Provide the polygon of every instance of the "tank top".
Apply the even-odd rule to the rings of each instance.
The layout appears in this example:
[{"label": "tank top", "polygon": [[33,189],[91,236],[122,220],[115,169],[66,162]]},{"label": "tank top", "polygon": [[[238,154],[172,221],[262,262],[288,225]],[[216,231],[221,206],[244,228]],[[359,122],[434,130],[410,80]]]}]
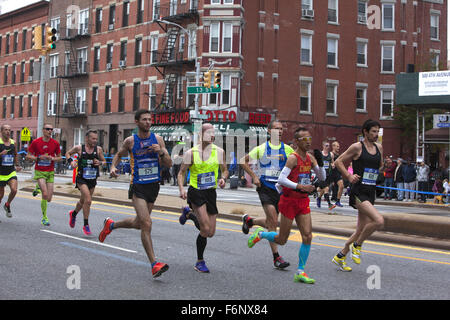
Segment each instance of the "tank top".
[{"label": "tank top", "polygon": [[287,159],[285,150],[285,146],[283,142],[281,142],[281,147],[277,150],[271,148],[269,142],[266,142],[265,151],[263,157],[259,160],[259,164],[261,172],[260,181],[266,186],[274,190],[276,190],[275,186],[277,182],[279,176],[286,163]]},{"label": "tank top", "polygon": [[134,141],[130,159],[131,175],[132,176],[131,183],[134,184],[146,184],[158,182],[160,181],[160,169],[158,153],[151,150],[150,147],[154,144],[159,144],[154,133],[150,133],[149,138],[142,139],[136,134],[133,135]]},{"label": "tank top", "polygon": [[330,175],[332,167],[331,165],[332,159],[330,151],[327,156],[324,156],[322,152],[322,156],[324,167],[326,174],[327,178]]},{"label": "tank top", "polygon": [[198,146],[194,146],[192,149],[193,157],[193,164],[189,167],[190,173],[190,186],[200,190],[215,188],[217,187],[217,184],[219,165],[217,147],[216,145],[212,144],[211,154],[208,160],[202,161],[199,150]]},{"label": "tank top", "polygon": [[98,157],[97,150],[97,146],[94,147],[94,151],[93,152],[89,154],[86,150],[85,145],[82,145],[82,149],[80,157],[78,159],[78,176],[84,179],[90,180],[92,179],[96,179],[99,175],[99,169],[98,167],[94,167],[93,162],[94,164],[94,159],[99,159]]},{"label": "tank top", "polygon": [[15,141],[12,139],[10,139],[10,145],[6,146],[2,138],[0,138],[0,152],[7,150],[6,154],[1,156],[0,159],[0,175],[8,175],[15,171],[14,161],[15,145]]},{"label": "tank top", "polygon": [[[305,161],[297,153],[293,153],[297,159],[297,166],[292,169],[288,177],[289,180],[295,183],[305,185],[311,185],[311,171],[312,163],[310,158],[307,153]],[[285,197],[296,198],[307,198],[309,193],[296,191],[292,189],[283,186],[283,194]]]},{"label": "tank top", "polygon": [[378,177],[380,164],[381,160],[381,154],[379,151],[377,146],[375,144],[376,151],[375,155],[370,154],[367,150],[363,142],[360,142],[362,146],[362,151],[360,157],[357,159],[352,161],[353,172],[361,177],[359,182],[354,186],[362,186],[372,188],[376,188],[376,181]]}]

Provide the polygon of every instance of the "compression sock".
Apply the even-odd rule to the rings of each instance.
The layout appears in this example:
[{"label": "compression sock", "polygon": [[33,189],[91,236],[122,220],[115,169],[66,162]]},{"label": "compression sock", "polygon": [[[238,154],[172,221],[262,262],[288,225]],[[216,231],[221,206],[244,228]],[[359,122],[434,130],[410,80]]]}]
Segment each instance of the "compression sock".
[{"label": "compression sock", "polygon": [[41,206],[43,217],[43,218],[47,218],[47,200],[42,199],[41,202]]},{"label": "compression sock", "polygon": [[304,270],[306,262],[308,258],[311,246],[312,245],[306,245],[302,243],[302,244],[299,251],[299,260],[298,269],[300,270]]},{"label": "compression sock", "polygon": [[203,260],[203,254],[205,250],[207,243],[207,238],[203,237],[199,234],[196,241],[197,249],[197,257],[199,261]]},{"label": "compression sock", "polygon": [[275,232],[261,232],[260,237],[264,239],[266,239],[271,242],[274,242],[275,240],[275,236],[278,234]]}]

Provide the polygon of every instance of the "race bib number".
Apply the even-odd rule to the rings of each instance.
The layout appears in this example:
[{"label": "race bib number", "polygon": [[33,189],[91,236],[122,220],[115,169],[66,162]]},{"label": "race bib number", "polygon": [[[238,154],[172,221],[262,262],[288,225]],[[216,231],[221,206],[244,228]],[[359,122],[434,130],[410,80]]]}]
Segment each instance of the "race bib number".
[{"label": "race bib number", "polygon": [[198,175],[197,178],[197,183],[198,189],[208,189],[214,187],[216,183],[215,182],[215,176],[214,172],[210,172],[206,173],[203,173]]},{"label": "race bib number", "polygon": [[138,174],[139,178],[138,181],[142,182],[146,182],[155,180],[155,181],[159,180],[159,172],[158,163],[156,162],[146,162],[142,163],[138,163]]},{"label": "race bib number", "polygon": [[43,167],[50,166],[52,162],[51,160],[50,160],[39,159],[37,164],[39,164],[37,165]]},{"label": "race bib number", "polygon": [[83,178],[86,179],[96,179],[97,177],[97,170],[96,168],[86,167],[84,168],[83,169]]},{"label": "race bib number", "polygon": [[276,182],[277,181],[279,176],[281,172],[280,170],[272,169],[266,169],[265,172],[265,179],[268,181],[272,182]]},{"label": "race bib number", "polygon": [[326,170],[329,169],[330,165],[330,162],[325,160],[323,162],[323,166]]},{"label": "race bib number", "polygon": [[6,154],[8,155],[3,155],[2,158],[2,165],[5,166],[13,166],[14,158],[14,156],[12,155],[10,155]]},{"label": "race bib number", "polygon": [[311,175],[308,173],[302,173],[298,175],[298,184],[305,185],[310,185],[311,183]]},{"label": "race bib number", "polygon": [[379,172],[378,169],[366,168],[365,167],[363,175],[362,184],[369,185],[376,185],[376,181],[378,177]]}]

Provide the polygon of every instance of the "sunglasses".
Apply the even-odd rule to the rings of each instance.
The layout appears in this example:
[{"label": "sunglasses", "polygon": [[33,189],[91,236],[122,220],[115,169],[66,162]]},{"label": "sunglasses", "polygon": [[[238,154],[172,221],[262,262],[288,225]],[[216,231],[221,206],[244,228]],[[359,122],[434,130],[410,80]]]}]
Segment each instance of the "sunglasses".
[{"label": "sunglasses", "polygon": [[44,128],[44,130],[51,131],[53,131],[53,128]]},{"label": "sunglasses", "polygon": [[304,137],[296,138],[300,141],[305,142],[310,142],[312,141],[312,137],[310,136],[306,136],[308,137]]}]

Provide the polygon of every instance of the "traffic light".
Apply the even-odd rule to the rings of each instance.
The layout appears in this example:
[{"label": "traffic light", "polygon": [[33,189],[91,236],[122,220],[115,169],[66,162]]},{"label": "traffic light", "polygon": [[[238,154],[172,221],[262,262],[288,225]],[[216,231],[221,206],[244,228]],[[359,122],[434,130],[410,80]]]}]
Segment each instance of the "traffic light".
[{"label": "traffic light", "polygon": [[210,88],[211,86],[211,71],[208,71],[203,73],[203,86],[207,88]]},{"label": "traffic light", "polygon": [[56,36],[57,30],[54,28],[50,27],[46,27],[46,46],[47,50],[51,50],[56,48],[56,43],[55,45],[56,40]]},{"label": "traffic light", "polygon": [[218,71],[213,72],[215,73],[214,78],[214,83],[213,87],[216,88],[220,88],[221,86],[221,73]]},{"label": "traffic light", "polygon": [[43,49],[42,48],[42,26],[35,26],[32,31],[32,49],[39,50]]}]

